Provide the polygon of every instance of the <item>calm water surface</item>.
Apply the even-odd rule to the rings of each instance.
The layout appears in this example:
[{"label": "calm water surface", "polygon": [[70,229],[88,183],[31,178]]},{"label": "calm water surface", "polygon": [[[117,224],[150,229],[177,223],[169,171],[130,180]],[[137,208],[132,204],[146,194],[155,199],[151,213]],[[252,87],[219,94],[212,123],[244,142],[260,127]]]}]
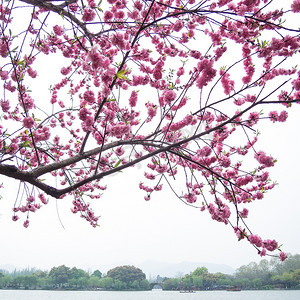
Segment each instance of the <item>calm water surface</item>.
[{"label": "calm water surface", "polygon": [[189,299],[202,300],[262,300],[300,300],[300,291],[286,291],[282,290],[272,291],[242,291],[238,292],[216,291],[202,291],[194,293],[184,293],[164,291],[159,290],[143,292],[118,292],[96,291],[22,291],[0,290],[0,300],[153,300],[185,300]]}]

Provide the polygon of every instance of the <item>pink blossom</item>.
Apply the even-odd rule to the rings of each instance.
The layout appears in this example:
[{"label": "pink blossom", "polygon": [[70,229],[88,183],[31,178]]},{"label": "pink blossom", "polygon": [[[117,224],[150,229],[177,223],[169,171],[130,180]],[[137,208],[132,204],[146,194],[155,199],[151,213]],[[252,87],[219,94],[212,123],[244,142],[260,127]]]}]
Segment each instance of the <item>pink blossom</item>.
[{"label": "pink blossom", "polygon": [[157,112],[157,106],[151,103],[147,103],[145,104],[148,110],[148,114],[149,118],[148,118],[147,122],[149,122],[156,116]]},{"label": "pink blossom", "polygon": [[104,16],[104,21],[106,22],[110,21],[113,17],[113,13],[109,11],[105,11]]},{"label": "pink blossom", "polygon": [[85,8],[84,11],[82,18],[82,19],[84,22],[88,22],[93,21],[96,15],[96,14],[93,9],[89,7],[90,8]]},{"label": "pink blossom", "polygon": [[8,100],[5,101],[1,100],[0,101],[1,108],[3,112],[8,112],[10,108],[10,105]]},{"label": "pink blossom", "polygon": [[259,113],[255,112],[251,112],[247,121],[247,125],[250,126],[252,126],[258,123],[259,119]]},{"label": "pink blossom", "polygon": [[61,74],[67,76],[65,75],[69,74],[69,72],[73,69],[71,67],[65,68],[67,67],[63,67],[61,70]]},{"label": "pink blossom", "polygon": [[[292,82],[292,83],[294,87],[297,91],[300,91],[300,78],[297,79]],[[300,0],[299,1],[300,3]]]},{"label": "pink blossom", "polygon": [[126,48],[126,45],[123,34],[122,34],[118,32],[114,34],[113,35],[111,39],[111,43],[116,46],[120,49],[122,49],[122,50]]},{"label": "pink blossom", "polygon": [[151,180],[155,180],[155,175],[147,173],[148,172],[144,172],[144,176],[148,179]]},{"label": "pink blossom", "polygon": [[157,80],[161,79],[163,74],[161,70],[160,69],[156,69],[156,67],[153,72],[153,76],[155,80]]},{"label": "pink blossom", "polygon": [[86,102],[91,105],[95,102],[95,96],[93,91],[89,90],[88,90],[84,92],[83,97]]},{"label": "pink blossom", "polygon": [[4,80],[8,79],[8,71],[0,70],[0,76],[2,80]]},{"label": "pink blossom", "polygon": [[64,31],[59,25],[55,25],[53,28],[54,33],[59,36],[63,34],[64,32]]},{"label": "pink blossom", "polygon": [[230,158],[226,156],[225,157],[224,155],[220,157],[219,160],[220,166],[227,168],[230,166],[231,162]]},{"label": "pink blossom", "polygon": [[230,76],[229,73],[228,73],[221,69],[220,74],[222,77],[221,76],[221,81],[224,91],[225,94],[227,95],[231,94],[230,93],[234,88],[234,81],[232,80],[230,80]]},{"label": "pink blossom", "polygon": [[50,137],[50,131],[48,127],[43,127],[41,128],[42,127],[38,128],[39,129],[33,132],[33,133],[35,141],[35,142],[44,141],[48,140]]},{"label": "pink blossom", "polygon": [[184,26],[184,25],[183,21],[179,20],[177,20],[173,26],[174,31],[179,32]]},{"label": "pink blossom", "polygon": [[263,193],[258,191],[258,192],[253,196],[259,200],[263,199],[264,196]]},{"label": "pink blossom", "polygon": [[27,70],[28,75],[33,78],[36,78],[37,74],[37,71],[33,70],[30,66]]},{"label": "pink blossom", "polygon": [[278,245],[276,241],[275,240],[271,240],[267,239],[269,240],[264,240],[263,245],[264,243],[264,248],[265,248],[269,251],[275,251],[273,250],[277,249]]},{"label": "pink blossom", "polygon": [[4,58],[5,58],[8,52],[8,49],[7,44],[9,45],[11,44],[6,41],[6,37],[4,37],[0,39],[0,55]]},{"label": "pink blossom", "polygon": [[125,124],[121,122],[115,126],[109,126],[107,130],[110,136],[120,137],[126,134],[129,134],[130,130],[130,126]]},{"label": "pink blossom", "polygon": [[79,114],[79,119],[83,121],[88,117],[91,113],[89,110],[84,107],[80,109]]},{"label": "pink blossom", "polygon": [[243,218],[247,218],[248,217],[248,213],[249,213],[248,209],[244,208],[240,213],[240,214]]},{"label": "pink blossom", "polygon": [[279,122],[285,122],[287,120],[288,114],[286,111],[282,111],[279,116],[278,119]]},{"label": "pink blossom", "polygon": [[235,227],[234,230],[239,240],[244,239],[245,235],[243,230],[239,227]]},{"label": "pink blossom", "polygon": [[115,153],[119,156],[123,155],[125,152],[125,151],[122,147],[118,147],[117,149],[116,147]]},{"label": "pink blossom", "polygon": [[205,59],[198,63],[198,69],[201,75],[197,78],[196,82],[196,86],[200,89],[201,89],[208,84],[208,82],[212,81],[214,77],[215,77],[217,72],[213,67],[213,61],[211,60]]},{"label": "pink blossom", "polygon": [[261,238],[259,236],[251,234],[248,238],[251,244],[253,244],[258,247],[262,247],[263,243]]},{"label": "pink blossom", "polygon": [[267,156],[263,151],[258,151],[260,152],[256,153],[254,157],[258,160],[258,162],[266,167],[270,167],[274,166],[274,160],[271,156]]},{"label": "pink blossom", "polygon": [[197,154],[200,156],[205,157],[209,156],[211,154],[212,150],[209,146],[204,146],[204,147],[198,150],[197,149]]},{"label": "pink blossom", "polygon": [[129,99],[129,104],[131,107],[135,107],[137,102],[138,95],[136,91],[132,91],[131,95]]},{"label": "pink blossom", "polygon": [[155,169],[157,172],[161,174],[167,171],[168,168],[166,164],[163,165],[159,164],[158,164]]},{"label": "pink blossom", "polygon": [[86,61],[92,63],[92,68],[95,70],[99,69],[100,67],[104,68],[108,68],[110,61],[109,63],[109,59],[100,54],[99,49],[99,45],[94,45],[88,53],[87,58],[86,56]]},{"label": "pink blossom", "polygon": [[14,215],[12,218],[13,221],[16,221],[20,218],[16,215]]},{"label": "pink blossom", "polygon": [[300,12],[300,0],[294,0],[294,1],[291,6],[293,12],[296,13]]},{"label": "pink blossom", "polygon": [[232,1],[233,0],[219,0],[218,5],[220,7],[221,7]]},{"label": "pink blossom", "polygon": [[272,122],[273,120],[273,123],[277,121],[278,121],[278,115],[277,111],[272,111],[269,113],[269,117]]},{"label": "pink blossom", "polygon": [[266,249],[263,248],[260,252],[259,250],[259,255],[262,257],[266,255]]},{"label": "pink blossom", "polygon": [[88,4],[91,8],[96,8],[96,4],[94,0],[87,0]]},{"label": "pink blossom", "polygon": [[[288,257],[287,256],[284,252],[280,252],[280,260],[282,261],[286,261],[284,260]],[[299,12],[300,10],[300,0],[299,2]]]},{"label": "pink blossom", "polygon": [[188,203],[192,203],[196,202],[197,198],[195,194],[193,193],[188,193],[190,194],[186,194],[185,193],[184,198]]},{"label": "pink blossom", "polygon": [[31,117],[25,117],[23,120],[23,125],[25,128],[29,128],[29,129],[33,127],[34,123],[34,119]]},{"label": "pink blossom", "polygon": [[29,225],[29,220],[26,220],[23,225],[26,229]]},{"label": "pink blossom", "polygon": [[171,102],[173,102],[176,98],[176,93],[172,90],[168,90],[164,95],[164,101],[169,104],[171,104]]}]

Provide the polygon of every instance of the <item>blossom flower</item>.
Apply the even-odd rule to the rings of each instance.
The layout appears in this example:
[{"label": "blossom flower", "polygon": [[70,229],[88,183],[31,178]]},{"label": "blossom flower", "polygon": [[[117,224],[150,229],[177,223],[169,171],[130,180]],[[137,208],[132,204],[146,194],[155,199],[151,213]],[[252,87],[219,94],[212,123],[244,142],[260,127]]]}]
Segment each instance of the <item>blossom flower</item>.
[{"label": "blossom flower", "polygon": [[230,166],[231,162],[230,158],[226,156],[222,155],[224,156],[222,156],[219,158],[220,166],[227,168]]},{"label": "blossom flower", "polygon": [[159,164],[158,164],[155,169],[157,172],[161,174],[167,171],[168,168],[166,164],[163,165]]},{"label": "blossom flower", "polygon": [[137,102],[137,95],[138,95],[136,91],[132,91],[131,95],[129,99],[129,104],[131,107],[135,107]]},{"label": "blossom flower", "polygon": [[6,100],[6,101],[0,100],[0,105],[3,112],[8,112],[10,108],[10,105],[8,100]]},{"label": "blossom flower", "polygon": [[115,152],[118,156],[122,156],[125,152],[125,150],[121,147],[117,147],[119,148],[116,148]]},{"label": "blossom flower", "polygon": [[274,121],[273,122],[273,123],[277,121],[278,121],[278,113],[275,111],[271,111],[269,114],[270,120]]},{"label": "blossom flower", "polygon": [[55,34],[59,36],[63,34],[64,32],[64,31],[59,25],[55,25],[54,27],[53,25],[53,30]]},{"label": "blossom flower", "polygon": [[260,252],[259,250],[259,255],[262,257],[266,255],[266,249],[263,248]]},{"label": "blossom flower", "polygon": [[180,20],[177,20],[173,26],[173,30],[177,32],[179,32],[184,26],[184,22]]},{"label": "blossom flower", "polygon": [[0,77],[3,81],[4,80],[8,79],[8,71],[2,70],[0,70]]},{"label": "blossom flower", "polygon": [[196,86],[200,89],[201,89],[205,86],[211,81],[212,81],[214,77],[215,77],[217,72],[213,67],[213,61],[208,59],[205,59],[198,63],[198,69],[200,73],[201,71],[201,76],[198,77],[196,81]]},{"label": "blossom flower", "polygon": [[247,218],[248,217],[248,213],[249,213],[248,209],[244,208],[240,213],[240,214],[243,218]]},{"label": "blossom flower", "polygon": [[197,199],[196,195],[193,193],[188,193],[190,194],[186,194],[185,193],[184,198],[188,203],[195,203]]},{"label": "blossom flower", "polygon": [[251,244],[253,244],[258,247],[262,247],[263,245],[262,239],[257,235],[255,235],[251,234],[248,238]]},{"label": "blossom flower", "polygon": [[230,93],[234,88],[234,81],[229,79],[230,77],[229,73],[225,72],[224,70],[220,70],[221,80],[222,85],[224,90],[224,93],[227,95],[231,94]]},{"label": "blossom flower", "polygon": [[164,101],[169,104],[176,99],[176,93],[172,90],[168,90],[164,95]]},{"label": "blossom flower", "polygon": [[68,73],[69,75],[69,72],[73,69],[71,67],[67,67],[66,69],[66,67],[62,67],[61,72],[61,74],[66,76]]},{"label": "blossom flower", "polygon": [[79,114],[79,119],[83,121],[91,114],[92,114],[89,110],[84,107],[80,109]]},{"label": "blossom flower", "polygon": [[120,49],[122,49],[122,50],[126,48],[126,45],[123,34],[122,34],[118,32],[114,34],[113,35],[111,39],[111,43],[116,46]]},{"label": "blossom flower", "polygon": [[87,103],[92,105],[95,101],[95,96],[93,91],[89,90],[88,90],[84,92],[83,97],[84,99]]},{"label": "blossom flower", "polygon": [[247,125],[250,126],[252,126],[258,123],[259,119],[259,113],[255,112],[251,112],[247,121]]},{"label": "blossom flower", "polygon": [[291,6],[293,12],[296,13],[300,12],[300,0],[294,0],[294,1]]},{"label": "blossom flower", "polygon": [[258,162],[266,167],[270,167],[274,166],[274,160],[271,156],[267,156],[263,151],[259,151],[259,152],[255,154],[255,158],[259,161]]},{"label": "blossom flower", "polygon": [[34,119],[31,117],[25,117],[23,120],[23,125],[24,127],[29,129],[33,127],[34,123]]},{"label": "blossom flower", "polygon": [[281,122],[285,122],[287,120],[288,114],[286,111],[282,111],[278,117],[278,121]]},{"label": "blossom flower", "polygon": [[84,22],[88,22],[93,21],[96,15],[96,14],[93,9],[89,7],[90,8],[85,8],[84,11],[82,18],[82,19]]},{"label": "blossom flower", "polygon": [[297,79],[292,82],[292,83],[294,87],[297,91],[300,91],[300,78]]},{"label": "blossom flower", "polygon": [[37,74],[37,71],[33,70],[30,66],[27,70],[28,75],[33,78],[36,78]]},{"label": "blossom flower", "polygon": [[144,175],[147,179],[151,180],[155,180],[155,175],[145,172],[144,171]]},{"label": "blossom flower", "polygon": [[211,154],[212,150],[209,146],[204,146],[204,147],[198,150],[197,149],[197,154],[200,156],[205,157],[209,156]]},{"label": "blossom flower", "polygon": [[106,21],[106,22],[111,20],[113,17],[113,13],[109,11],[105,11],[104,16],[104,21]]},{"label": "blossom flower", "polygon": [[13,221],[16,221],[20,218],[16,215],[14,215],[12,218]]},{"label": "blossom flower", "polygon": [[[7,42],[6,41],[6,37],[4,37],[0,39],[0,55],[4,58],[5,58],[8,52]],[[9,45],[11,44],[10,42]]]},{"label": "blossom flower", "polygon": [[276,248],[277,250],[278,244],[275,240],[271,240],[267,239],[269,240],[264,240],[263,245],[264,245],[264,249],[265,248],[269,251],[274,251]]},{"label": "blossom flower", "polygon": [[129,134],[130,132],[130,126],[125,124],[121,122],[120,123],[114,126],[111,126],[107,128],[107,132],[108,132],[110,136],[120,137],[126,134]]},{"label": "blossom flower", "polygon": [[[286,261],[284,260],[288,257],[287,256],[284,252],[280,252],[280,260],[282,261]],[[299,5],[299,11],[300,9],[300,4]],[[300,3],[300,1],[298,2]]]}]

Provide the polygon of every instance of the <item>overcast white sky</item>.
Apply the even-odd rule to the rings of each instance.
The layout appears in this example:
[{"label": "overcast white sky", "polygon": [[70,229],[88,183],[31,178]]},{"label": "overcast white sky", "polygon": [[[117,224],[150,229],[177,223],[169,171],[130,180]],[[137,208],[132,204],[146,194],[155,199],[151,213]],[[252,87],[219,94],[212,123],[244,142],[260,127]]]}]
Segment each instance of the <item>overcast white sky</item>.
[{"label": "overcast white sky", "polygon": [[[144,193],[137,187],[144,170],[132,168],[108,180],[109,188],[103,193],[103,197],[92,204],[96,214],[101,216],[99,228],[93,228],[85,221],[70,212],[72,199],[51,200],[47,207],[43,207],[35,214],[31,214],[29,229],[22,226],[24,219],[17,222],[11,221],[13,204],[15,200],[18,182],[0,178],[5,184],[5,188],[0,190],[0,194],[3,198],[0,202],[0,265],[10,264],[20,267],[35,267],[45,269],[64,264],[70,267],[74,266],[86,269],[103,269],[105,265],[138,264],[147,260],[154,260],[175,263],[185,261],[227,264],[235,268],[253,261],[261,260],[254,248],[244,241],[238,242],[231,228],[211,220],[209,214],[187,206],[178,200],[169,189],[155,194],[149,202],[144,201]],[[264,238],[273,238],[283,245],[282,250],[293,254],[300,253],[300,214],[299,178],[300,162],[299,157],[300,135],[299,126],[300,106],[293,105],[286,123],[274,125],[270,122],[265,122],[265,127],[260,130],[262,134],[256,147],[278,159],[275,167],[269,170],[272,179],[280,184],[267,194],[264,199],[249,206],[250,210],[248,224],[254,233],[258,233]]]},{"label": "overcast white sky", "polygon": [[[5,183],[5,188],[0,191],[3,198],[0,202],[0,265],[11,264],[21,267],[35,267],[46,269],[62,264],[88,269],[101,268],[105,265],[138,264],[148,259],[169,262],[189,261],[227,264],[235,268],[260,259],[254,248],[244,241],[238,242],[230,227],[211,220],[208,214],[184,205],[167,190],[163,193],[157,193],[148,203],[143,200],[144,194],[139,190],[136,169],[131,169],[111,179],[111,188],[104,192],[103,197],[93,205],[94,209],[101,217],[99,228],[94,229],[78,216],[70,213],[70,200],[65,199],[57,201],[53,199],[47,207],[43,207],[36,215],[31,215],[29,229],[24,229],[21,221],[15,222],[11,221],[13,203],[17,186],[16,182]],[[300,137],[299,126],[300,107],[294,106],[294,113],[289,109],[290,116],[287,122],[278,126],[267,122],[259,145],[279,160],[271,172],[273,180],[279,181],[279,185],[272,191],[266,194],[265,199],[252,204],[248,223],[253,231],[261,234],[263,238],[274,238],[284,245],[282,249],[293,254],[300,253],[300,237],[299,156]],[[64,226],[60,223],[58,214]]]}]

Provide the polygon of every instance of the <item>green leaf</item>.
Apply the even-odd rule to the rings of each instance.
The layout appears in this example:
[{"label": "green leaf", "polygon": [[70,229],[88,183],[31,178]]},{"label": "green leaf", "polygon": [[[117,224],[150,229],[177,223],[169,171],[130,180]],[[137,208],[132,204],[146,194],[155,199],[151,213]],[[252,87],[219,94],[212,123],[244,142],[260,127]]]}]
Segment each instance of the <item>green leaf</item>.
[{"label": "green leaf", "polygon": [[114,168],[116,168],[120,165],[121,161],[121,159],[115,164]]},{"label": "green leaf", "polygon": [[124,74],[128,71],[126,70],[120,70],[116,75],[117,78],[123,79],[129,81],[130,81],[129,78],[122,74]]}]

